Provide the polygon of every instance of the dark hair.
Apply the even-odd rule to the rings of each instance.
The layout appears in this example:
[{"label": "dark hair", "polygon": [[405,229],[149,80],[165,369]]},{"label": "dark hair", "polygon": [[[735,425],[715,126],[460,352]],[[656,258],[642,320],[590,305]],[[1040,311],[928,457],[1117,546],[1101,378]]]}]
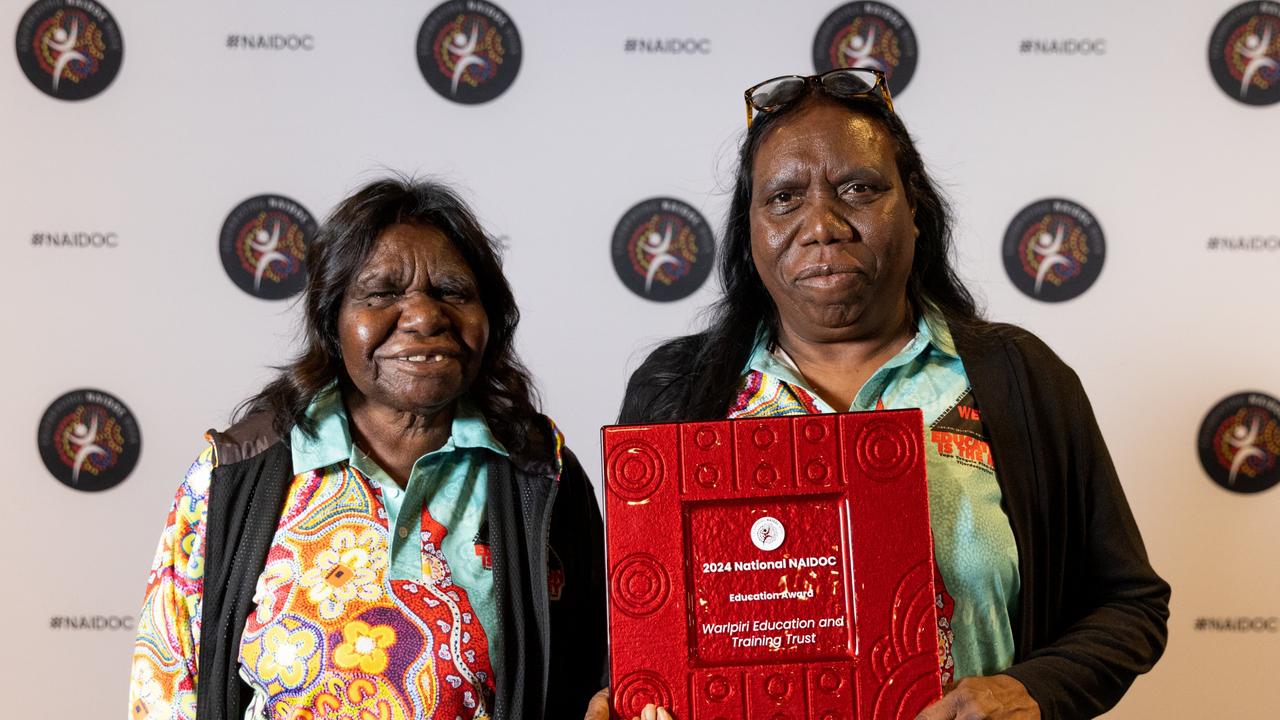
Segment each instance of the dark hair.
[{"label": "dark hair", "polygon": [[237,416],[261,412],[271,413],[274,427],[284,438],[295,425],[311,435],[316,428],[304,412],[319,392],[335,380],[349,382],[339,348],[338,317],[346,289],[364,265],[381,233],[392,225],[402,223],[429,226],[442,232],[462,255],[477,279],[481,301],[489,322],[489,336],[478,375],[468,392],[497,438],[512,454],[523,448],[538,413],[536,394],[528,373],[516,354],[512,343],[520,315],[504,273],[495,243],[483,230],[470,209],[453,190],[437,182],[396,177],[374,181],[339,203],[306,252],[307,282],[304,294],[303,349],[292,362],[280,368],[279,376],[238,408]]},{"label": "dark hair", "polygon": [[[778,320],[776,308],[758,274],[752,257],[749,213],[752,197],[752,175],[756,152],[767,133],[812,99],[813,95],[783,108],[757,115],[740,146],[735,183],[726,221],[719,265],[723,295],[707,310],[708,324],[691,358],[692,390],[683,407],[653,410],[690,419],[722,419],[734,399],[740,378],[762,321],[767,331],[776,336]],[[980,317],[974,298],[960,281],[950,263],[952,218],[949,204],[933,184],[910,135],[900,118],[879,102],[861,98],[838,98],[822,94],[817,96],[879,121],[896,141],[895,163],[915,212],[915,222],[919,231],[906,294],[916,314],[931,306],[941,312],[950,325],[976,324]],[[675,397],[665,402],[680,402]]]}]

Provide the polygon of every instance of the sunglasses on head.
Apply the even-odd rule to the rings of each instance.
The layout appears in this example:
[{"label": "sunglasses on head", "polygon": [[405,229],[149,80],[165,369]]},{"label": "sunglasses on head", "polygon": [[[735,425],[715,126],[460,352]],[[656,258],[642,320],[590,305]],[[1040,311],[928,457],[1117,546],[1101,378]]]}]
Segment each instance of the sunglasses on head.
[{"label": "sunglasses on head", "polygon": [[773,78],[748,88],[744,94],[746,104],[747,124],[750,128],[754,113],[765,113],[780,109],[806,96],[812,87],[834,98],[851,98],[865,96],[881,99],[888,111],[893,112],[893,105],[883,72],[868,68],[840,68],[814,76],[786,75]]}]

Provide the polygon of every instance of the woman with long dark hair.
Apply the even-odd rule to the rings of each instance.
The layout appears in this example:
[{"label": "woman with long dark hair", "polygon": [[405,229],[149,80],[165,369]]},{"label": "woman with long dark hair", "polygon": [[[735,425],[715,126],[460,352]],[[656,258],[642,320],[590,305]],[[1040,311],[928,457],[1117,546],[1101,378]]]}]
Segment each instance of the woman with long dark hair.
[{"label": "woman with long dark hair", "polygon": [[628,383],[619,423],[630,424],[899,408],[921,408],[938,592],[940,669],[948,692],[919,718],[1086,718],[1106,712],[1163,653],[1170,588],[1153,570],[1084,392],[1075,373],[1034,336],[1021,329],[984,320],[951,266],[951,218],[890,98],[882,73],[843,68],[814,77],[784,76],[747,90],[749,129],[741,149],[720,264],[723,292],[702,332],[657,347]]},{"label": "woman with long dark hair", "polygon": [[318,718],[322,717],[535,718],[579,715],[602,681],[605,653],[601,523],[591,485],[554,424],[538,413],[532,382],[512,347],[519,314],[493,244],[461,199],[441,184],[390,179],[371,183],[340,203],[307,253],[304,344],[301,353],[266,387],[243,405],[237,422],[224,432],[208,432],[210,446],[191,467],[177,494],[150,578],[135,650],[130,702],[133,718]]}]

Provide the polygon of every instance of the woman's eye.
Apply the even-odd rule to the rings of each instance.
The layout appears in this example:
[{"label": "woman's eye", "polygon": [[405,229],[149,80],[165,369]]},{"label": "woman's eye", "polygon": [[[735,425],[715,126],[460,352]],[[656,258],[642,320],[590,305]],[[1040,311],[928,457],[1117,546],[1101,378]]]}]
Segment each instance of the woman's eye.
[{"label": "woman's eye", "polygon": [[876,187],[869,183],[861,182],[851,182],[842,188],[841,194],[847,197],[863,198],[867,198],[880,192],[881,188]]},{"label": "woman's eye", "polygon": [[789,206],[795,203],[797,199],[796,194],[790,191],[780,191],[769,197],[769,204],[776,207],[784,207]]},{"label": "woman's eye", "polygon": [[442,298],[454,302],[465,302],[473,298],[473,293],[469,290],[465,288],[442,288],[440,294]]},{"label": "woman's eye", "polygon": [[399,293],[397,290],[389,288],[372,288],[364,291],[359,297],[362,297],[365,302],[383,302],[395,298]]}]

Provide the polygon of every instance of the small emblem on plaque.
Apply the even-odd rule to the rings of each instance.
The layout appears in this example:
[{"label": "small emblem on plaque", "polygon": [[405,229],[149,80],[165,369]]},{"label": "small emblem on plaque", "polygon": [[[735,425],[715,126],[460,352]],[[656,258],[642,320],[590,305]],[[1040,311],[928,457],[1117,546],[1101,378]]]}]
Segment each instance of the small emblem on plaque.
[{"label": "small emblem on plaque", "polygon": [[756,520],[751,529],[751,539],[755,546],[764,551],[772,551],[781,546],[785,538],[785,528],[776,518],[766,516]]}]

